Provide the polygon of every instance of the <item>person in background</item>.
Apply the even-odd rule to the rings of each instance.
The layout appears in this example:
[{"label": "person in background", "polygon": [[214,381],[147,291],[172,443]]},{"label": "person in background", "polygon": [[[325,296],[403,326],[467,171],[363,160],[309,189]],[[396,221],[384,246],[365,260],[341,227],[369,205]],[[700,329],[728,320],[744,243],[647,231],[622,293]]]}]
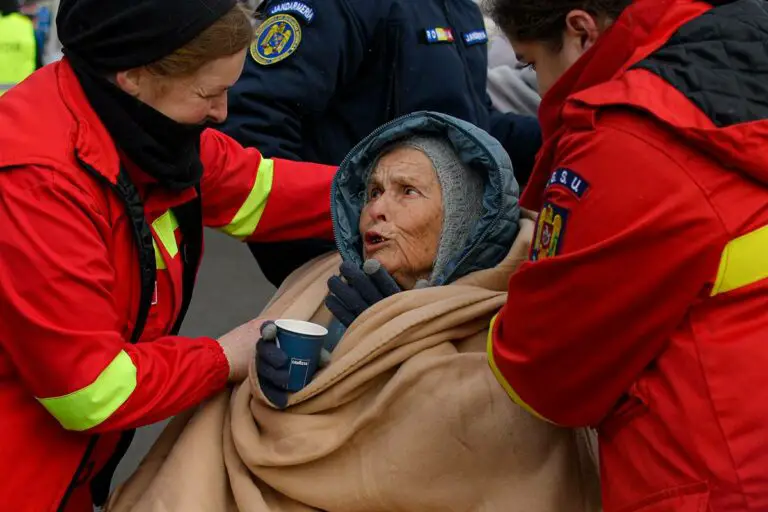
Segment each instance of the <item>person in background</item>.
[{"label": "person in background", "polygon": [[63,0],[56,20],[66,58],[42,69],[0,98],[0,182],[0,475],[0,509],[11,510],[86,512],[105,501],[113,471],[130,443],[134,429],[166,419],[194,406],[245,377],[254,360],[260,326],[218,339],[177,336],[191,299],[203,248],[203,226],[215,228],[242,241],[332,238],[329,196],[334,167],[266,158],[208,126],[221,123],[227,116],[227,91],[239,77],[253,32],[248,13],[234,0]]},{"label": "person in background", "polygon": [[20,13],[17,0],[0,0],[0,96],[13,87],[24,80],[36,70],[38,61],[38,50],[33,22],[26,16]]},{"label": "person in background", "polygon": [[[536,118],[502,113],[494,108],[487,93],[487,35],[480,9],[470,0],[364,0],[360,1],[332,0],[319,4],[304,0],[267,0],[259,6],[261,21],[249,53],[243,75],[230,96],[230,116],[223,130],[244,145],[258,147],[265,155],[337,165],[360,140],[380,126],[400,116],[423,110],[445,113],[477,125],[497,138],[510,154],[518,182],[525,184],[540,143],[540,132]],[[310,240],[291,244],[251,244],[251,249],[268,279],[278,286],[292,270],[319,254],[334,250],[333,245]]]},{"label": "person in background", "polygon": [[[494,106],[502,112],[512,112],[518,114],[536,116],[541,99],[539,94],[534,70],[519,63],[514,51],[507,38],[492,19],[486,16],[484,20],[488,38],[488,81],[487,90]],[[481,0],[475,0],[481,6]]]},{"label": "person in background", "polygon": [[495,107],[504,112],[512,112],[521,114],[536,115],[541,101],[535,73],[533,69],[518,62],[514,50],[507,39],[497,32],[491,39],[489,53],[488,92]]},{"label": "person in background", "polygon": [[[63,56],[61,43],[58,37],[58,32],[56,23],[52,23],[48,34],[43,53],[42,63],[46,65],[60,60]],[[51,16],[55,19],[57,13],[59,9],[60,0],[53,0],[51,4]]]},{"label": "person in background", "polygon": [[492,369],[513,400],[536,416],[566,427],[594,427],[598,431],[605,512],[768,511],[768,228],[768,2],[761,0],[492,0],[494,18],[509,37],[522,62],[535,66],[544,97],[539,114],[546,140],[521,204],[540,213],[529,259],[509,280],[507,303],[491,326],[489,352]]}]

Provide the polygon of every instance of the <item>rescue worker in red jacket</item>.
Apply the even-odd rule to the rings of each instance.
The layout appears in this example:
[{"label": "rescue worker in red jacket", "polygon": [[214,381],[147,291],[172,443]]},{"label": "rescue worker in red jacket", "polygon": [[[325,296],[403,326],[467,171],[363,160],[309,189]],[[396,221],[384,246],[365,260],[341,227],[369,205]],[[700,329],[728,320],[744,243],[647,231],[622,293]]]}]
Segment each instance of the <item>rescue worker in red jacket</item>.
[{"label": "rescue worker in red jacket", "polygon": [[217,228],[244,241],[333,237],[328,206],[333,167],[267,159],[205,125],[226,118],[227,90],[238,78],[253,34],[248,14],[233,0],[63,0],[57,25],[67,58],[42,69],[0,98],[0,295],[0,509],[17,511],[92,510],[91,501],[104,502],[113,470],[130,439],[130,430],[177,414],[244,378],[253,359],[258,327],[219,339],[177,337],[180,322],[187,308],[202,249],[202,226]]},{"label": "rescue worker in red jacket", "polygon": [[768,5],[765,1],[627,0],[492,0],[493,16],[510,38],[521,60],[535,66],[544,96],[540,112],[545,144],[521,203],[540,213],[530,258],[510,280],[507,303],[492,325],[488,352],[493,369],[512,399],[540,418],[568,427],[596,427],[599,437],[605,511],[768,511],[768,206],[768,51]]}]

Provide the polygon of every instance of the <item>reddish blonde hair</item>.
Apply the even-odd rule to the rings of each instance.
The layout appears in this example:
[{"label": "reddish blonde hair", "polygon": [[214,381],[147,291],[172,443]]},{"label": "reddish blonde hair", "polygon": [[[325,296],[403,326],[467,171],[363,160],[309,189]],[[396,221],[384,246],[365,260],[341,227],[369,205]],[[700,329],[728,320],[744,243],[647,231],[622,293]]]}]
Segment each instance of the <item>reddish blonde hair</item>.
[{"label": "reddish blonde hair", "polygon": [[208,62],[221,58],[231,56],[250,46],[253,38],[253,29],[251,23],[251,13],[239,3],[235,7],[188,43],[171,54],[145,67],[151,74],[164,77],[182,77],[192,75]]}]

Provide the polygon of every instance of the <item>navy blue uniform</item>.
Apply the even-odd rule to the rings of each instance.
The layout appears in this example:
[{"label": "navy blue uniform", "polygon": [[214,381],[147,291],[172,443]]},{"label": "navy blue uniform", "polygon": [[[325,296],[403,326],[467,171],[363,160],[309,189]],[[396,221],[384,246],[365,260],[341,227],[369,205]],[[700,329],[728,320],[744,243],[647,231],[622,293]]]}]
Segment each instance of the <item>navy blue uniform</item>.
[{"label": "navy blue uniform", "polygon": [[[480,9],[470,0],[268,0],[261,6],[265,20],[246,60],[243,76],[230,93],[229,117],[223,130],[244,145],[257,147],[264,155],[337,165],[358,142],[381,125],[401,115],[425,109],[449,114],[481,127],[498,139],[510,154],[518,180],[523,185],[530,174],[541,139],[537,119],[495,111],[486,90],[487,72],[487,38]],[[315,243],[309,241],[302,246],[266,247],[251,246],[263,270],[272,283],[278,284],[292,270],[330,245],[313,250]]]}]

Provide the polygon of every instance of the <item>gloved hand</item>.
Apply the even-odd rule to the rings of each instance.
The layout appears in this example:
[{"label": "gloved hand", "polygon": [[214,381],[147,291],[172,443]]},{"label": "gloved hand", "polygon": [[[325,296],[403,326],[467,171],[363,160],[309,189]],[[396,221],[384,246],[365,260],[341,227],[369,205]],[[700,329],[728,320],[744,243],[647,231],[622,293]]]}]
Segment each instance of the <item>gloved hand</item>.
[{"label": "gloved hand", "polygon": [[340,267],[340,276],[332,276],[328,282],[329,294],[325,300],[325,305],[331,312],[344,326],[349,327],[357,317],[370,307],[385,298],[400,292],[400,288],[392,277],[377,260],[371,259],[366,261],[361,269],[351,262],[343,262]]},{"label": "gloved hand", "polygon": [[256,368],[259,382],[262,392],[271,403],[280,409],[285,409],[288,399],[288,393],[286,389],[289,379],[290,359],[284,351],[277,347],[277,328],[274,322],[268,321],[261,326],[261,337],[256,346]]}]

